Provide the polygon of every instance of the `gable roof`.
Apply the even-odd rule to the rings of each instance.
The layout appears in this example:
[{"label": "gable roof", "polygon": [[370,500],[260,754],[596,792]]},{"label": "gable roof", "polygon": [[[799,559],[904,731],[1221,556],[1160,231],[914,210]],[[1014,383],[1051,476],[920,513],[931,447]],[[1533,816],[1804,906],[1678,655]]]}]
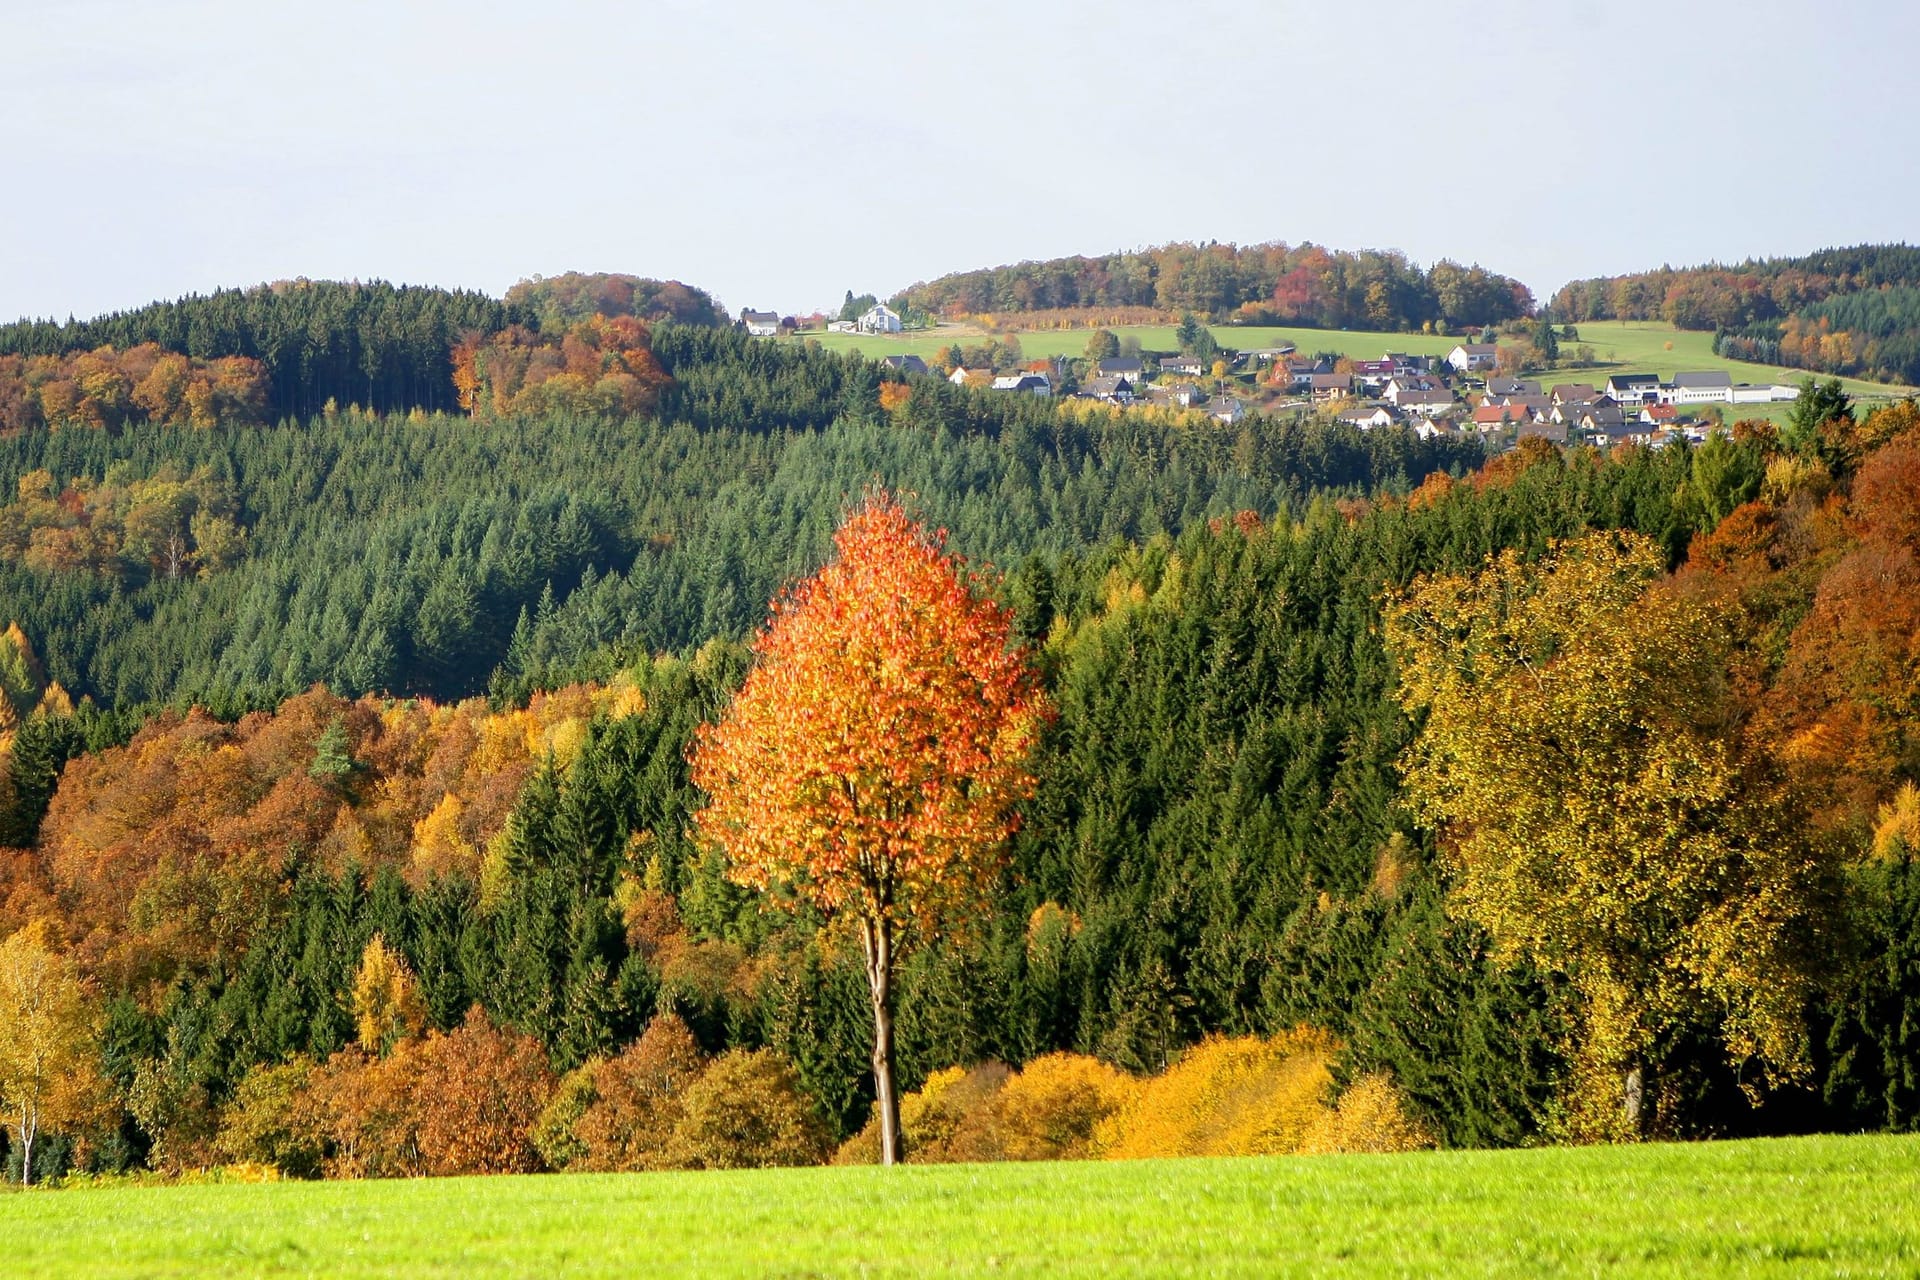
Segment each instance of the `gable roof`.
[{"label": "gable roof", "polygon": [[1658,375],[1647,373],[1631,373],[1627,374],[1617,374],[1610,376],[1607,383],[1608,387],[1634,387],[1657,386],[1659,381]]},{"label": "gable roof", "polygon": [[1137,374],[1143,369],[1143,362],[1138,358],[1124,357],[1099,360],[1095,367],[1096,376],[1108,376]]},{"label": "gable roof", "polygon": [[1733,385],[1731,377],[1725,370],[1676,373],[1674,380],[1674,387],[1705,388],[1729,388]]}]

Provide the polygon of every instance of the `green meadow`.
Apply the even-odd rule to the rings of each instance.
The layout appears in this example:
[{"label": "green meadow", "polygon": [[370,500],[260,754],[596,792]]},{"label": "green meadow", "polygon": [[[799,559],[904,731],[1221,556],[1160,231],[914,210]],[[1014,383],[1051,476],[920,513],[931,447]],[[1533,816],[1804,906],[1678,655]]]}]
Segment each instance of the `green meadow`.
[{"label": "green meadow", "polygon": [[774,1171],[76,1189],[0,1195],[0,1225],[11,1275],[72,1277],[267,1276],[839,1276],[1050,1275],[1259,1276],[1308,1274],[1503,1276],[1911,1276],[1920,1270],[1920,1136],[1863,1136],[1690,1144],[1336,1157],[782,1170]]}]

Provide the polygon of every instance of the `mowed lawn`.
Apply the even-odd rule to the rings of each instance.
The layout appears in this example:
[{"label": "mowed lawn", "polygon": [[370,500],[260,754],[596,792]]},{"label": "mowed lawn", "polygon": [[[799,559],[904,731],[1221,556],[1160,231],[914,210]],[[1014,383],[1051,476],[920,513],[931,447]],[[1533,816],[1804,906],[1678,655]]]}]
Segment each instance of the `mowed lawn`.
[{"label": "mowed lawn", "polygon": [[1871,1136],[1661,1146],[1306,1158],[539,1177],[77,1190],[0,1195],[0,1230],[9,1274],[20,1276],[638,1276],[1241,1275],[1309,1274],[1402,1275],[1910,1276],[1920,1272],[1920,1136]]}]

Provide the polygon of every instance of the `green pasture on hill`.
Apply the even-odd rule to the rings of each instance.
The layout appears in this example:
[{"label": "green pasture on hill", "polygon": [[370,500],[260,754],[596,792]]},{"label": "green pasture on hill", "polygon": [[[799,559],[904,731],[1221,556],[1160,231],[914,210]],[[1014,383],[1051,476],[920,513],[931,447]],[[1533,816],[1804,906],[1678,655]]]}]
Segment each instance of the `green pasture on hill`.
[{"label": "green pasture on hill", "polygon": [[[1724,359],[1712,353],[1712,333],[1680,330],[1659,322],[1599,321],[1577,326],[1578,339],[1562,343],[1562,358],[1572,360],[1575,346],[1592,346],[1595,366],[1583,369],[1564,368],[1539,375],[1545,382],[1586,381],[1601,384],[1614,372],[1652,372],[1669,379],[1678,372],[1726,369],[1736,382],[1793,384],[1810,375],[1805,371]],[[1244,349],[1294,344],[1303,353],[1331,351],[1357,359],[1379,359],[1387,350],[1423,355],[1443,355],[1464,339],[1420,334],[1279,327],[1214,326],[1215,338],[1225,347]],[[856,350],[872,358],[911,352],[930,359],[958,341],[963,346],[981,344],[986,338],[972,329],[943,328],[899,335],[807,334],[831,350]],[[1022,331],[1015,334],[1028,357],[1084,355],[1090,329]],[[1116,335],[1136,337],[1145,350],[1174,350],[1178,345],[1172,327],[1115,327]],[[1867,400],[1894,398],[1914,390],[1856,379],[1841,379],[1849,394]],[[1729,417],[1784,417],[1783,406],[1726,406]]]},{"label": "green pasture on hill", "polygon": [[1920,1269],[1920,1136],[1865,1136],[1602,1148],[1273,1159],[841,1169],[66,1190],[0,1196],[9,1272],[22,1276],[859,1276],[1030,1275],[1270,1276],[1278,1274],[1433,1275],[1910,1276]]}]

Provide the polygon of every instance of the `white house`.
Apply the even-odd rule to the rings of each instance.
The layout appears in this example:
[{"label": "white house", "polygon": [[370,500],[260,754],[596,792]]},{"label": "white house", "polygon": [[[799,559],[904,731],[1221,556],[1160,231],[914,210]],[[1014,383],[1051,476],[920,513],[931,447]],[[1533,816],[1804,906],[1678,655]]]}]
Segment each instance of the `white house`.
[{"label": "white house", "polygon": [[1339,414],[1337,421],[1366,430],[1393,426],[1396,420],[1392,412],[1385,405],[1367,405]]},{"label": "white house", "polygon": [[764,312],[743,308],[740,317],[740,324],[750,336],[763,337],[777,335],[780,326],[778,313],[772,312]]},{"label": "white house", "polygon": [[1198,377],[1205,371],[1206,366],[1198,357],[1187,355],[1178,355],[1162,358],[1159,362],[1162,373]]},{"label": "white house", "polygon": [[1434,390],[1412,390],[1401,393],[1395,400],[1396,407],[1403,412],[1429,418],[1448,412],[1455,403],[1451,390],[1438,389]]},{"label": "white house", "polygon": [[1457,344],[1448,355],[1447,361],[1456,371],[1464,373],[1479,371],[1495,367],[1498,355],[1497,344],[1473,344]]},{"label": "white house", "polygon": [[897,333],[902,331],[903,325],[900,316],[884,304],[876,304],[860,317],[857,323],[859,331],[869,333]]},{"label": "white house", "polygon": [[1660,386],[1657,374],[1616,374],[1609,378],[1606,385],[1606,393],[1621,405],[1644,404],[1657,398]]},{"label": "white house", "polygon": [[851,320],[835,320],[827,323],[827,331],[835,333],[854,333],[860,331],[858,322]]},{"label": "white house", "polygon": [[1244,415],[1245,409],[1241,401],[1229,396],[1216,396],[1205,405],[1206,412],[1215,419],[1228,424],[1238,422]]},{"label": "white house", "polygon": [[1728,372],[1722,371],[1677,372],[1670,388],[1662,390],[1662,398],[1668,402],[1677,404],[1698,403],[1729,403],[1732,399],[1732,381]]}]

